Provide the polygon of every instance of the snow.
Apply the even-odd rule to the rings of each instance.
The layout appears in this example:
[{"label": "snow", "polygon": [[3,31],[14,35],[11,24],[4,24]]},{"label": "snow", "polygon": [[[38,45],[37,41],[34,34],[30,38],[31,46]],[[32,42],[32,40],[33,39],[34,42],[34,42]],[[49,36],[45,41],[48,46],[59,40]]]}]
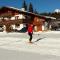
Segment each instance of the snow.
[{"label": "snow", "polygon": [[33,38],[32,42],[35,42],[33,44],[29,44],[28,41],[29,41],[29,37],[26,31],[26,33],[20,33],[14,32],[12,33],[0,32],[0,48],[11,50],[14,50],[28,52],[37,53],[43,55],[51,55],[60,56],[60,31],[48,31],[46,32],[34,32],[33,34]]},{"label": "snow", "polygon": [[55,11],[53,11],[59,13],[60,11],[60,9],[55,9]]}]

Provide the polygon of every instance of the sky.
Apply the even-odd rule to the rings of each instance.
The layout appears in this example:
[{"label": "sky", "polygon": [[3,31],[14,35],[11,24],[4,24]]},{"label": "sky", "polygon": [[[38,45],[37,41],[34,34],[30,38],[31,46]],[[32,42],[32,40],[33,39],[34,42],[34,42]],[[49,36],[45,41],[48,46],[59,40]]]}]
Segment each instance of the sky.
[{"label": "sky", "polygon": [[[30,2],[31,2],[34,8],[35,9],[39,12],[41,13],[42,12],[52,12],[56,9],[60,9],[60,0],[25,0],[27,4],[27,6],[28,6]],[[19,8],[21,9],[22,8],[22,4],[24,0],[0,0],[0,7],[5,6],[9,6]]]}]

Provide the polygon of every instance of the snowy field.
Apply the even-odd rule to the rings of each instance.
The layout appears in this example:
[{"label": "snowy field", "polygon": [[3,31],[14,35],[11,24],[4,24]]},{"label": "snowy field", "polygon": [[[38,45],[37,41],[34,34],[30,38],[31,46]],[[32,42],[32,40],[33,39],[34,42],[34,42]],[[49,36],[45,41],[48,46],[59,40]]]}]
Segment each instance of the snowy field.
[{"label": "snowy field", "polygon": [[[34,44],[29,44],[28,41],[29,41],[29,37],[27,33],[15,33],[17,32],[10,33],[0,32],[0,60],[3,60],[3,57],[2,56],[6,57],[4,58],[7,60],[60,60],[60,31],[49,31],[47,32],[37,32],[39,33],[34,32],[33,35],[33,41],[32,39],[33,43]],[[9,59],[7,59],[6,58],[8,56],[10,56]],[[15,59],[14,58],[15,55]]]}]

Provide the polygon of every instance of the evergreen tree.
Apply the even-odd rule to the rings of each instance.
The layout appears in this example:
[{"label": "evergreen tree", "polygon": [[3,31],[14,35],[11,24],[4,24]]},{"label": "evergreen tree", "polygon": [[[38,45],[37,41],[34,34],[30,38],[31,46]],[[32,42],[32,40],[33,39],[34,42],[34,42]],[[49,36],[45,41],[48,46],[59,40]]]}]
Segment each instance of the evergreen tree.
[{"label": "evergreen tree", "polygon": [[35,14],[39,14],[37,10],[35,8],[34,12]]},{"label": "evergreen tree", "polygon": [[27,11],[27,5],[25,0],[24,1],[22,7],[23,8]]},{"label": "evergreen tree", "polygon": [[33,12],[33,6],[31,2],[30,1],[29,8],[29,12]]}]

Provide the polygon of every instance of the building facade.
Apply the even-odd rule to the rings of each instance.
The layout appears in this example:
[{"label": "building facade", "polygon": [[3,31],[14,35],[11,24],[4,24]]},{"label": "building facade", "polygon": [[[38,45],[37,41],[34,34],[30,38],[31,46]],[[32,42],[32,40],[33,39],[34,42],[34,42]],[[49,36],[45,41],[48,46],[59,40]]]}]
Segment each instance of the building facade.
[{"label": "building facade", "polygon": [[34,31],[39,32],[37,31],[41,31],[48,30],[47,26],[50,28],[49,26],[51,26],[47,23],[50,22],[45,20],[52,17],[49,17],[38,15],[34,13],[28,12],[23,10],[17,9],[19,8],[9,7],[2,7],[0,10],[0,26],[3,27],[3,31],[11,32],[12,31],[19,30],[19,32],[22,28],[26,27],[26,24],[32,23],[34,26]]}]

